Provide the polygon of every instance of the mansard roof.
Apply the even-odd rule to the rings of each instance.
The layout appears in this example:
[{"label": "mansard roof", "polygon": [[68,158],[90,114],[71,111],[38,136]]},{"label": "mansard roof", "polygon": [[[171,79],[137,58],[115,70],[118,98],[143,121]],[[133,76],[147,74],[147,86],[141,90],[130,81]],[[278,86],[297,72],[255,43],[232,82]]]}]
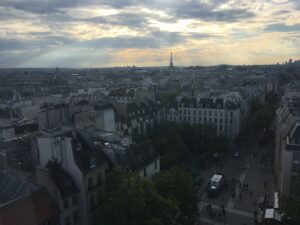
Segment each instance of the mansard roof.
[{"label": "mansard roof", "polygon": [[85,131],[80,131],[76,132],[76,136],[77,136],[73,142],[73,152],[77,166],[80,168],[83,173],[87,173],[95,168],[96,168],[105,164],[105,163],[109,163],[109,160],[103,152],[94,145],[94,140],[93,136],[89,133]]}]

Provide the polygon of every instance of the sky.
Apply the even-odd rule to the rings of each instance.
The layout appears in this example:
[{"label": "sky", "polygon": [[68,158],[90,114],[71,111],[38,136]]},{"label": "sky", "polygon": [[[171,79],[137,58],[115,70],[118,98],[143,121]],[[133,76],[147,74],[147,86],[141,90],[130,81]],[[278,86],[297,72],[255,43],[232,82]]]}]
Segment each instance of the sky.
[{"label": "sky", "polygon": [[174,64],[178,66],[230,64],[240,65],[281,63],[289,59],[300,59],[300,0],[0,0],[0,68],[17,67],[70,67],[74,68],[85,67],[142,66],[165,66],[169,64],[170,52],[173,52]]}]

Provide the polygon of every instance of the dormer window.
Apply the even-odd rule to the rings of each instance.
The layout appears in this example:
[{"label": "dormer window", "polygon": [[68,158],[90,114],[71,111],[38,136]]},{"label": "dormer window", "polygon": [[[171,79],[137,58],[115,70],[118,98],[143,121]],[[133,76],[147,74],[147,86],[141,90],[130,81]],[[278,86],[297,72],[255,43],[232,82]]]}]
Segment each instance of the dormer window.
[{"label": "dormer window", "polygon": [[90,161],[90,168],[94,168],[96,165],[95,158],[91,158]]}]

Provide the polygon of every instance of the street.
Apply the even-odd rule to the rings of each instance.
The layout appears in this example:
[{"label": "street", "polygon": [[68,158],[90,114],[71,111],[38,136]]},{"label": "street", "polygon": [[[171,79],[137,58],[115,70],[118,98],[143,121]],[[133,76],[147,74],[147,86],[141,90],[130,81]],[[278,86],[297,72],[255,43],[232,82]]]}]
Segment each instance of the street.
[{"label": "street", "polygon": [[[204,225],[215,224],[246,225],[250,225],[255,224],[254,213],[257,209],[257,203],[264,195],[272,201],[274,189],[274,176],[272,172],[272,158],[267,158],[268,163],[263,171],[261,164],[263,157],[268,151],[264,148],[255,145],[246,151],[245,149],[240,158],[234,158],[232,151],[219,158],[219,163],[223,164],[223,168],[218,168],[218,172],[225,174],[230,184],[228,187],[223,188],[221,192],[214,198],[209,198],[206,193],[206,188],[209,182],[209,177],[201,187],[201,199],[199,202],[200,224]],[[272,148],[269,148],[268,152],[272,153]],[[236,193],[233,198],[232,193]]]}]

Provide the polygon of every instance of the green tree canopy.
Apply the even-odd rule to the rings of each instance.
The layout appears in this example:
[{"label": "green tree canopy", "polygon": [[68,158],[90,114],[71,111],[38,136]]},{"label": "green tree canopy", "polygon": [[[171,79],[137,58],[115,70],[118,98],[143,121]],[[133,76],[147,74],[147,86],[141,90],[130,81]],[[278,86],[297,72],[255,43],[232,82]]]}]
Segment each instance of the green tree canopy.
[{"label": "green tree canopy", "polygon": [[110,225],[156,225],[175,224],[175,219],[178,212],[176,205],[171,199],[162,197],[156,190],[152,182],[146,179],[142,179],[138,175],[131,173],[127,173],[116,168],[107,179],[106,187],[103,200],[103,204],[99,212],[99,224]]},{"label": "green tree canopy", "polygon": [[160,173],[155,176],[153,180],[155,184],[157,190],[160,194],[176,204],[176,208],[179,208],[178,220],[180,224],[189,225],[193,225],[198,217],[197,196],[197,192],[195,188],[192,175],[179,168],[173,168],[169,170],[161,173]]},{"label": "green tree canopy", "polygon": [[108,225],[184,225],[194,225],[198,215],[196,190],[194,184],[192,176],[188,173],[178,168],[174,168],[158,174],[152,179],[144,179],[131,172],[125,172],[119,169],[114,169],[107,179],[103,199],[103,203],[100,208],[98,220],[99,224]]}]

